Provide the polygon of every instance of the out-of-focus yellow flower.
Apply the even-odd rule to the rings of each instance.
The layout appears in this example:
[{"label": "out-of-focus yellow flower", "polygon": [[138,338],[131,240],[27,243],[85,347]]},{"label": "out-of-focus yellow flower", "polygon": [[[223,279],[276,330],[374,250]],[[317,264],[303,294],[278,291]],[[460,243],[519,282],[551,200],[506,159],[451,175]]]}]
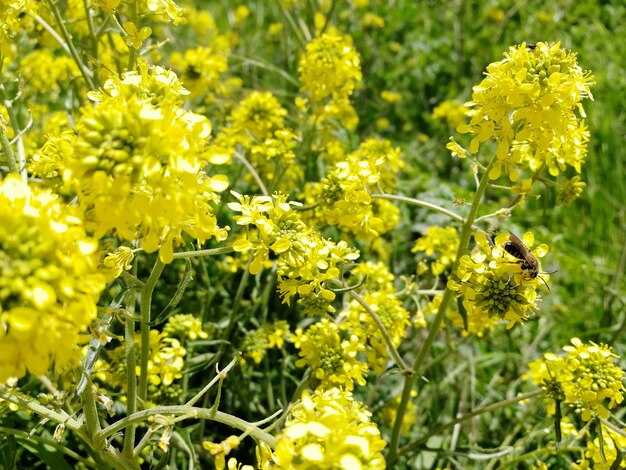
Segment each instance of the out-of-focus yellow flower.
[{"label": "out-of-focus yellow flower", "polygon": [[27,372],[42,376],[52,364],[61,369],[70,364],[77,364],[80,355],[78,347],[79,337],[95,317],[98,298],[105,285],[105,276],[98,271],[98,242],[87,236],[75,208],[62,203],[51,194],[28,186],[16,175],[10,174],[0,184],[0,288],[0,384],[10,377],[23,377]]},{"label": "out-of-focus yellow flower", "polygon": [[286,425],[278,437],[274,456],[276,468],[283,469],[302,470],[314,468],[341,468],[378,470],[386,467],[381,451],[386,446],[376,425],[370,421],[370,414],[361,403],[355,401],[349,392],[334,388],[326,391],[319,390],[312,394],[303,392],[300,402],[293,407],[286,421]]},{"label": "out-of-focus yellow flower", "polygon": [[166,23],[170,21],[175,25],[179,24],[184,19],[183,14],[183,10],[179,7],[176,4],[173,0],[145,0],[145,11],[150,14],[154,18]]},{"label": "out-of-focus yellow flower", "polygon": [[558,189],[557,199],[556,201],[557,205],[569,205],[582,194],[583,191],[586,186],[586,183],[582,181],[579,176],[575,176],[570,179],[565,179],[560,185]]},{"label": "out-of-focus yellow flower", "polygon": [[445,100],[435,107],[432,113],[432,119],[445,121],[448,126],[455,129],[462,124],[467,113],[467,109],[463,104],[453,100]]},{"label": "out-of-focus yellow flower", "polygon": [[177,338],[182,341],[185,340],[194,341],[200,339],[204,339],[208,338],[207,332],[203,330],[202,323],[199,318],[194,317],[192,314],[178,314],[170,317],[166,325],[163,329],[163,333],[170,337]]},{"label": "out-of-focus yellow flower", "polygon": [[457,231],[454,227],[440,227],[435,226],[427,228],[425,235],[417,240],[411,252],[424,252],[427,256],[436,258],[431,263],[431,269],[434,275],[439,275],[449,266],[454,262],[459,243],[459,237]]},{"label": "out-of-focus yellow flower", "polygon": [[399,103],[402,99],[402,94],[398,92],[393,91],[383,90],[380,94],[381,98],[386,101],[392,104]]},{"label": "out-of-focus yellow flower", "polygon": [[366,29],[380,29],[384,28],[385,24],[384,18],[372,12],[368,12],[363,15],[360,22],[362,27]]},{"label": "out-of-focus yellow flower", "polygon": [[350,37],[333,34],[324,34],[309,43],[300,61],[299,69],[300,73],[300,81],[302,90],[307,93],[313,102],[318,102],[328,97],[338,100],[344,99],[351,95],[357,84],[362,78],[360,67],[360,60]]}]

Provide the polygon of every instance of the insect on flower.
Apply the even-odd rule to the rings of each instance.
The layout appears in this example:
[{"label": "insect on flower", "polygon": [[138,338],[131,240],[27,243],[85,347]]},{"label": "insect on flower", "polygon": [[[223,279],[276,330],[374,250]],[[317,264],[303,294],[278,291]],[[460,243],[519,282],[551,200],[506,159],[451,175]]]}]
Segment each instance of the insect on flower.
[{"label": "insect on flower", "polygon": [[509,231],[510,238],[503,245],[504,250],[511,255],[519,260],[522,271],[524,272],[528,279],[534,279],[539,277],[549,289],[547,282],[540,276],[541,271],[539,262],[535,255],[531,251],[524,243],[521,239]]}]

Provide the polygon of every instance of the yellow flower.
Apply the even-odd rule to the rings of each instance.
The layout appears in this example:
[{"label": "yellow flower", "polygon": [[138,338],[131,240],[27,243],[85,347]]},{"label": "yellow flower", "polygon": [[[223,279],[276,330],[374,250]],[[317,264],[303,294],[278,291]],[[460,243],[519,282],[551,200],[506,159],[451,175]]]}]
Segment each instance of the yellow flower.
[{"label": "yellow flower", "polygon": [[207,176],[202,169],[206,162],[203,157],[211,130],[211,124],[205,117],[180,109],[175,95],[183,92],[182,87],[171,86],[172,91],[165,91],[173,80],[171,73],[156,69],[153,77],[149,78],[143,72],[127,74],[106,84],[97,95],[104,100],[98,105],[85,107],[77,125],[70,151],[64,157],[64,181],[78,193],[79,204],[85,209],[87,225],[98,237],[112,231],[118,238],[129,241],[141,239],[141,247],[147,252],[159,251],[160,260],[169,264],[173,259],[174,247],[185,243],[185,233],[202,243],[213,236],[219,241],[226,239],[226,230],[218,226],[210,204],[219,200],[218,193],[226,189],[229,180],[223,175]]},{"label": "yellow flower", "polygon": [[625,372],[613,363],[617,357],[607,345],[597,345],[592,342],[585,344],[578,338],[571,339],[572,346],[564,346],[565,356],[561,356],[551,353],[545,354],[544,359],[536,361],[530,364],[529,376],[534,383],[541,387],[548,396],[554,399],[560,400],[571,406],[582,410],[581,416],[583,420],[588,421],[596,417],[607,419],[609,415],[608,409],[622,402],[624,387],[622,381]]},{"label": "yellow flower", "polygon": [[557,205],[569,205],[576,199],[581,195],[587,184],[581,181],[579,176],[574,176],[573,178],[564,180],[561,184],[558,189],[557,200],[556,199]]},{"label": "yellow flower", "polygon": [[308,94],[312,101],[318,102],[328,97],[338,100],[344,99],[351,95],[357,84],[362,78],[360,67],[360,60],[350,37],[326,33],[307,44],[305,53],[300,60],[299,66],[301,89]]},{"label": "yellow flower", "polygon": [[106,255],[103,261],[104,266],[111,269],[114,277],[118,277],[122,272],[124,270],[130,270],[132,266],[132,262],[134,258],[133,250],[127,247],[123,246],[112,253]]},{"label": "yellow flower", "polygon": [[293,407],[286,421],[286,425],[278,437],[274,458],[276,467],[280,469],[301,470],[316,468],[341,468],[377,470],[387,468],[381,450],[386,446],[376,425],[370,421],[370,414],[361,403],[354,401],[351,393],[335,388],[326,391],[319,390],[312,394],[304,391],[299,403]]},{"label": "yellow flower", "polygon": [[295,362],[297,367],[311,367],[314,377],[319,383],[318,388],[325,389],[339,387],[352,390],[355,382],[362,386],[366,384],[364,376],[369,368],[357,358],[357,354],[365,349],[359,338],[353,333],[343,340],[338,325],[325,318],[310,326],[304,334],[301,330],[296,331],[295,345],[299,350],[300,359]]},{"label": "yellow flower", "polygon": [[97,300],[105,285],[105,277],[97,271],[98,257],[98,243],[87,236],[75,208],[62,203],[50,193],[31,188],[21,181],[17,175],[10,174],[0,184],[0,295],[0,384],[12,376],[21,377],[28,373],[43,375],[53,363],[60,368],[77,363],[79,358],[79,336],[90,324],[95,317]]},{"label": "yellow flower", "polygon": [[434,226],[428,228],[425,235],[417,240],[412,251],[413,253],[420,252],[424,252],[427,256],[436,258],[431,262],[431,270],[436,277],[443,272],[447,266],[449,266],[454,262],[458,248],[459,242],[459,237],[455,227],[440,227]]},{"label": "yellow flower", "polygon": [[[511,328],[514,324],[524,322],[534,311],[539,297],[536,291],[540,284],[548,281],[548,274],[530,275],[522,266],[520,260],[509,254],[504,247],[510,236],[508,233],[497,235],[493,248],[483,232],[479,232],[474,236],[478,247],[471,253],[462,257],[456,272],[448,281],[448,287],[463,297],[463,303],[469,316],[487,313],[490,318],[497,318],[509,321],[507,328]],[[543,244],[536,247],[532,252],[535,258],[542,258],[549,248]],[[530,248],[535,237],[529,231],[523,238],[525,245]]]},{"label": "yellow flower", "polygon": [[483,142],[492,139],[498,143],[496,154],[498,160],[489,177],[493,179],[499,177],[503,165],[514,182],[518,175],[517,169],[527,167],[534,171],[546,165],[551,175],[556,175],[570,165],[579,171],[586,152],[586,145],[589,135],[584,124],[575,113],[585,116],[581,102],[584,98],[592,98],[590,87],[594,82],[590,72],[583,71],[577,63],[575,54],[562,50],[559,43],[551,44],[539,42],[531,48],[524,43],[511,48],[502,61],[487,66],[487,76],[479,85],[474,87],[473,101],[468,103],[471,119],[469,125],[460,125],[458,131],[474,133],[470,146],[471,153],[476,153]]},{"label": "yellow flower", "polygon": [[[354,299],[339,316],[342,320],[340,328],[352,335],[356,335],[366,346],[366,355],[369,366],[377,372],[382,374],[389,358],[387,345],[378,325],[361,304]],[[404,338],[407,328],[410,324],[408,311],[402,306],[402,302],[391,292],[371,292],[363,295],[363,299],[374,311],[387,331],[394,347],[398,347]]]},{"label": "yellow flower", "polygon": [[130,22],[123,23],[123,29],[127,34],[126,41],[127,45],[137,49],[141,48],[145,40],[151,35],[152,31],[151,27],[143,27],[138,29],[134,23]]},{"label": "yellow flower", "polygon": [[467,112],[467,108],[462,104],[453,100],[445,100],[432,110],[432,119],[445,121],[448,126],[455,129],[462,124]]},{"label": "yellow flower", "polygon": [[170,317],[166,325],[163,329],[163,333],[170,337],[175,337],[182,341],[184,340],[195,341],[199,339],[204,339],[208,338],[208,333],[202,329],[202,322],[191,314],[178,314]]}]

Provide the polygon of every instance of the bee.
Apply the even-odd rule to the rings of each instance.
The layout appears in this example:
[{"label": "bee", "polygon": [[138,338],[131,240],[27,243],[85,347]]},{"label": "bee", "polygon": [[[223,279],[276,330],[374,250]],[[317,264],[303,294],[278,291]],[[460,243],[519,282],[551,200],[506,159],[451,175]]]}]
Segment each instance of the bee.
[{"label": "bee", "polygon": [[542,272],[538,259],[536,257],[526,245],[515,235],[509,231],[510,236],[508,241],[504,243],[503,247],[505,251],[520,261],[520,266],[525,275],[526,279],[534,279],[539,278],[544,283],[548,290],[551,290],[545,279],[539,274],[551,274],[557,271]]},{"label": "bee", "polygon": [[536,43],[528,43],[527,45],[527,49],[530,50],[534,50],[536,49],[537,45]]},{"label": "bee", "polygon": [[527,275],[529,279],[534,279],[538,277],[540,272],[540,268],[539,261],[527,246],[515,235],[509,231],[510,237],[508,241],[504,243],[503,248],[508,253],[519,260],[522,271]]}]

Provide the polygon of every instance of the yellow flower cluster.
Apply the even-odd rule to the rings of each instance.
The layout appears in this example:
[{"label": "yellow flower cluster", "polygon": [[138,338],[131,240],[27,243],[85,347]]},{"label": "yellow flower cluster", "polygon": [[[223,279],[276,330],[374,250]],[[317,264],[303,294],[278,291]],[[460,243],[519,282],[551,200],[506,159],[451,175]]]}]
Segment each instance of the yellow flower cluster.
[{"label": "yellow flower cluster", "polygon": [[[183,345],[188,342],[208,337],[207,333],[203,330],[199,320],[188,314],[180,314],[171,316],[161,332],[155,329],[150,330],[148,372],[148,398],[153,401],[159,401],[176,400],[182,391],[181,386],[177,381],[182,378],[182,373],[187,350]],[[106,357],[97,361],[94,376],[102,382],[108,385],[125,391],[127,385],[126,370],[125,347],[123,343],[111,350],[106,350]],[[135,336],[135,345],[139,345],[141,341],[140,335],[138,332]],[[135,372],[139,377],[140,371],[138,366]],[[138,355],[141,349],[137,347],[135,351]]]},{"label": "yellow flower cluster", "polygon": [[[618,468],[626,468],[626,463],[622,458],[623,451],[626,447],[626,437],[621,433],[616,432],[602,424],[602,435],[592,440],[587,440],[587,449],[585,453],[586,458],[591,459],[592,463],[585,459],[572,466],[571,470],[587,470],[591,468],[595,470],[615,470]],[[618,467],[614,465],[618,461],[618,457],[621,461]],[[621,430],[626,433],[626,428]]]},{"label": "yellow flower cluster", "polygon": [[308,205],[316,205],[313,217],[330,225],[334,225],[363,239],[372,239],[391,230],[400,222],[400,211],[389,201],[382,199],[372,199],[370,194],[380,188],[386,191],[395,188],[395,176],[400,169],[404,167],[404,163],[397,148],[393,148],[388,140],[369,139],[361,144],[357,150],[333,166],[321,182],[307,185],[305,197]]},{"label": "yellow flower cluster", "polygon": [[319,103],[328,98],[336,102],[346,101],[355,89],[357,84],[362,78],[359,56],[355,50],[350,36],[344,36],[334,33],[326,33],[316,38],[307,45],[304,55],[301,57],[299,67],[301,90],[307,94],[313,103]]},{"label": "yellow flower cluster", "polygon": [[56,160],[55,151],[63,151],[64,181],[78,193],[79,203],[85,212],[86,225],[98,238],[110,232],[122,240],[141,240],[141,247],[147,252],[159,251],[160,260],[167,264],[173,260],[174,246],[185,244],[185,233],[200,243],[214,236],[218,241],[226,239],[226,230],[218,226],[211,204],[220,200],[217,193],[227,188],[228,180],[223,174],[210,177],[203,170],[207,161],[205,150],[212,127],[206,117],[181,109],[181,97],[186,92],[173,72],[157,67],[142,66],[138,72],[132,72],[110,79],[100,92],[90,95],[99,101],[97,105],[84,107],[76,126],[76,135],[67,136],[67,145],[55,145],[50,159]]},{"label": "yellow flower cluster", "polygon": [[430,265],[432,273],[437,276],[453,263],[459,246],[459,237],[457,231],[454,227],[444,227],[432,226],[427,229],[425,235],[419,238],[416,242],[412,252],[424,252],[427,256],[435,258]]},{"label": "yellow flower cluster", "polygon": [[240,364],[246,364],[250,358],[255,364],[259,364],[269,349],[279,348],[283,347],[285,341],[292,342],[292,336],[288,324],[285,320],[281,320],[274,323],[263,324],[259,329],[248,331],[239,350],[244,354],[240,359]]},{"label": "yellow flower cluster", "polygon": [[222,129],[212,143],[209,151],[214,155],[214,163],[229,162],[236,149],[240,148],[248,151],[248,159],[260,177],[274,190],[284,189],[290,191],[297,187],[297,183],[302,177],[302,168],[294,163],[295,155],[294,151],[299,137],[285,125],[284,118],[288,112],[270,92],[253,91],[235,107],[228,118],[229,126]]},{"label": "yellow flower cluster", "polygon": [[368,469],[374,470],[387,468],[381,451],[386,445],[376,425],[370,421],[370,414],[363,405],[355,401],[350,392],[334,388],[326,391],[317,390],[312,395],[304,391],[300,400],[292,409],[288,417],[284,428],[278,437],[274,458],[274,468],[296,470],[319,468]]},{"label": "yellow flower cluster", "polygon": [[521,168],[530,168],[533,172],[545,166],[553,177],[570,165],[579,173],[586,153],[589,134],[583,121],[576,115],[575,110],[584,118],[581,100],[592,97],[590,87],[594,82],[590,72],[583,71],[577,63],[575,54],[562,50],[559,43],[551,44],[541,42],[529,47],[525,43],[511,48],[502,61],[491,64],[487,67],[486,77],[475,89],[469,104],[470,125],[462,125],[457,129],[461,132],[468,132],[474,135],[470,145],[470,151],[475,154],[482,143],[492,139],[497,142],[496,163],[492,168],[489,175],[492,180],[498,178],[504,168],[512,182],[517,181]]},{"label": "yellow flower cluster", "polygon": [[369,368],[357,358],[357,354],[366,348],[356,334],[342,332],[336,324],[325,318],[323,319],[312,325],[304,332],[300,329],[296,330],[294,342],[299,351],[301,358],[296,361],[296,366],[300,367],[309,366],[313,371],[313,375],[318,382],[317,389],[326,389],[337,387],[348,390],[352,390],[355,382],[362,386],[366,384],[364,376]]},{"label": "yellow flower cluster", "polygon": [[432,119],[444,121],[450,127],[455,129],[463,123],[468,109],[462,104],[453,100],[445,100],[433,109],[432,115]]},{"label": "yellow flower cluster", "polygon": [[105,285],[105,276],[98,271],[98,243],[87,236],[75,208],[63,204],[53,195],[28,186],[16,175],[10,174],[0,184],[0,384],[10,377],[22,377],[28,372],[38,375],[44,374],[51,365],[61,368],[78,362],[80,337],[95,317],[98,298]]},{"label": "yellow flower cluster", "polygon": [[66,87],[69,82],[81,75],[75,63],[70,57],[64,56],[56,56],[51,50],[47,49],[38,49],[28,54],[20,60],[19,69],[24,79],[24,95],[44,94],[53,102],[58,100],[61,87]]},{"label": "yellow flower cluster", "polygon": [[11,57],[13,54],[12,45],[14,48],[12,39],[15,34],[21,30],[21,21],[25,13],[35,13],[39,2],[32,0],[3,0],[0,4],[0,18],[3,18],[0,22],[0,57]]},{"label": "yellow flower cluster", "polygon": [[234,217],[237,224],[257,229],[248,232],[247,238],[239,239],[232,245],[237,252],[250,252],[254,255],[249,267],[250,274],[259,274],[272,251],[277,257],[278,288],[284,303],[288,303],[294,295],[299,294],[300,298],[298,302],[308,314],[317,314],[327,311],[335,311],[331,304],[336,294],[325,286],[328,281],[338,278],[340,274],[339,266],[354,261],[360,255],[356,250],[351,248],[343,241],[336,243],[321,237],[318,232],[309,228],[292,209],[294,202],[287,202],[287,196],[276,192],[273,197],[265,196],[256,196],[252,198],[232,192],[239,202],[228,203],[230,209],[241,214]]},{"label": "yellow flower cluster", "polygon": [[563,357],[552,353],[546,353],[543,359],[537,360],[530,364],[529,376],[533,382],[544,390],[548,397],[561,401],[581,411],[582,420],[588,421],[596,417],[607,419],[609,415],[608,409],[622,402],[624,387],[622,381],[625,372],[613,362],[619,357],[611,352],[611,348],[605,345],[598,345],[592,342],[586,344],[576,337],[571,340],[572,345],[563,348],[566,353]]},{"label": "yellow flower cluster", "polygon": [[[536,275],[523,268],[521,261],[507,252],[504,247],[510,236],[508,232],[496,236],[493,247],[483,232],[478,232],[475,236],[477,246],[473,252],[462,257],[456,271],[448,281],[448,287],[463,297],[463,305],[467,311],[468,318],[474,316],[500,319],[508,321],[507,329],[513,327],[515,323],[521,323],[534,313],[538,296],[537,289],[542,282],[547,282],[548,274]],[[548,247],[542,243],[532,251],[533,257],[540,258],[547,254]],[[523,237],[524,244],[530,248],[534,240],[532,233],[528,232]]]}]

